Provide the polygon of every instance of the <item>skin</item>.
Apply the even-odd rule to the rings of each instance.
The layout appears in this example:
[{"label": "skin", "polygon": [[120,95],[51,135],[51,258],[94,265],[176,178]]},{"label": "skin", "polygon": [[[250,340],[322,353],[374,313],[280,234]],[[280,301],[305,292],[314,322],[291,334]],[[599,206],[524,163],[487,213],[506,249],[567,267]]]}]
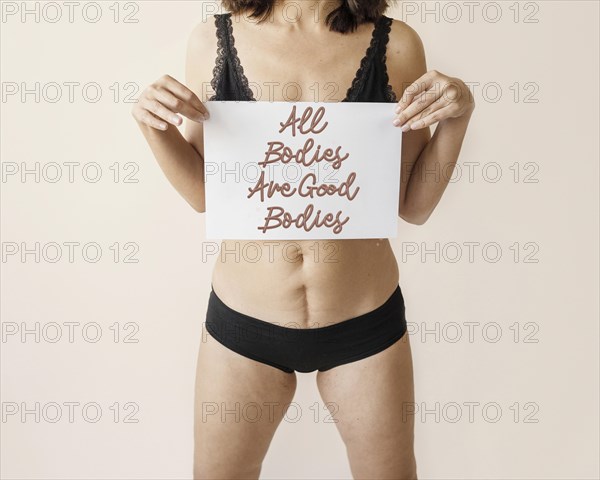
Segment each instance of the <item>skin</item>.
[{"label": "skin", "polygon": [[[353,240],[253,242],[262,248],[259,262],[244,259],[244,241],[224,241],[212,277],[213,288],[226,305],[247,315],[288,327],[314,328],[340,322],[373,310],[387,300],[399,283],[399,269],[388,239],[361,239]],[[213,339],[204,328],[197,362],[194,479],[257,479],[269,445],[296,390],[296,376],[234,353]],[[475,103],[463,81],[426,68],[425,54],[418,34],[405,23],[394,19],[387,48],[387,70],[399,103],[390,105],[390,123],[404,129],[399,214],[407,222],[420,225],[428,219],[441,198],[456,163]],[[328,405],[347,450],[353,478],[417,479],[413,446],[414,424],[412,416],[401,414],[414,400],[413,372],[409,336],[376,355],[316,374],[317,384],[324,403]],[[371,38],[373,24],[363,24],[349,35],[329,31],[323,20],[335,3],[318,1],[294,2],[294,8],[301,8],[301,19],[286,22],[282,13],[287,0],[275,5],[272,23],[258,24],[240,13],[233,16],[234,41],[247,79],[261,87],[263,94],[257,101],[285,101],[281,86],[294,81],[302,87],[291,101],[341,101],[350,85]],[[146,88],[131,111],[168,181],[197,212],[205,212],[203,156],[203,121],[211,121],[205,101],[214,93],[209,89],[217,46],[213,17],[194,28],[187,47],[185,85],[167,74]],[[258,422],[243,407],[269,404]],[[445,176],[423,175],[437,167]],[[188,120],[184,135],[179,131],[185,116]],[[239,417],[222,409],[235,412],[235,404],[240,405]],[[437,123],[433,138],[428,127]],[[270,82],[276,85],[268,96]],[[366,385],[370,388],[357,389],[355,385]]]}]

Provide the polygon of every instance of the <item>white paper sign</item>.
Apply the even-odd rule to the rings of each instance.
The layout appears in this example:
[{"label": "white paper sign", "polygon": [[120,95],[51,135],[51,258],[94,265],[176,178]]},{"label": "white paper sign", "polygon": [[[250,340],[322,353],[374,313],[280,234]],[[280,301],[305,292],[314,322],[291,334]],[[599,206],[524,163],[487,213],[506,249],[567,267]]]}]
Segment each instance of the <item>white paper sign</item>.
[{"label": "white paper sign", "polygon": [[392,125],[394,103],[312,102],[262,102],[210,101],[205,103],[211,118],[204,123],[204,138],[206,201],[206,236],[210,239],[236,239],[257,240],[280,239],[333,239],[392,238],[397,236],[402,131]]}]

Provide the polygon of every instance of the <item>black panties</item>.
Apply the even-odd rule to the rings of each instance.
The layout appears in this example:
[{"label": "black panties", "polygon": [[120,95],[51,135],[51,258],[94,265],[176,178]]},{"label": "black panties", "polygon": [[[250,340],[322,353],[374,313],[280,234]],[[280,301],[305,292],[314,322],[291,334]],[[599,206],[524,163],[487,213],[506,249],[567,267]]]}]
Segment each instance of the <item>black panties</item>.
[{"label": "black panties", "polygon": [[382,305],[367,313],[328,326],[312,328],[299,328],[285,327],[258,319],[236,311],[224,304],[211,287],[206,319],[206,329],[216,340],[231,350],[246,357],[277,368],[287,373],[300,372],[323,371],[371,356],[389,347],[403,336],[407,328],[403,296],[399,284],[394,292]]}]

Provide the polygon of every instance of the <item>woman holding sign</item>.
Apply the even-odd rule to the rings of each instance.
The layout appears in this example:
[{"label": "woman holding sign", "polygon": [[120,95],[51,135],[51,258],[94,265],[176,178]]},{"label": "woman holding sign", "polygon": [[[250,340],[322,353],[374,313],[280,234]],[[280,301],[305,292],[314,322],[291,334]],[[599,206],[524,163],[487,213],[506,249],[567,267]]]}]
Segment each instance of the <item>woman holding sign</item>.
[{"label": "woman holding sign", "polygon": [[[197,364],[194,478],[258,478],[267,450],[296,390],[296,372],[316,372],[317,385],[346,446],[354,478],[417,479],[413,440],[414,398],[412,360],[397,263],[388,238],[342,240],[252,241],[264,251],[245,258],[247,242],[224,240],[213,274],[205,328],[206,342],[201,345]],[[475,102],[463,81],[427,68],[422,43],[416,32],[406,24],[385,15],[387,0],[290,1],[286,0],[222,0],[227,12],[210,16],[193,30],[188,43],[185,85],[167,74],[145,89],[132,112],[169,182],[197,212],[206,212],[203,125],[210,120],[208,100],[299,102],[388,102],[390,123],[403,133],[398,215],[407,222],[420,225],[428,219],[442,196],[458,157]],[[251,404],[265,410],[240,417],[235,410]],[[423,173],[436,169],[449,173],[439,178]],[[185,136],[178,128],[187,117]],[[428,128],[436,123],[433,138]]]}]

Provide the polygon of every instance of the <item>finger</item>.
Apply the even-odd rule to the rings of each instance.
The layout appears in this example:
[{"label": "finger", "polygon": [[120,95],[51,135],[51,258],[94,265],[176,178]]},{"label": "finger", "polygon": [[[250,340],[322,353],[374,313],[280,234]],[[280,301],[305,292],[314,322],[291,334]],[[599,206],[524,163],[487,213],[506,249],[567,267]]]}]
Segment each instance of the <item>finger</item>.
[{"label": "finger", "polygon": [[147,99],[142,105],[143,108],[148,111],[155,115],[156,117],[176,126],[180,125],[182,121],[181,117],[163,105],[158,100],[154,99]]},{"label": "finger", "polygon": [[140,121],[144,124],[148,126],[162,131],[167,130],[168,124],[154,116],[153,114],[146,110],[143,110],[140,114]]},{"label": "finger", "polygon": [[436,111],[446,107],[449,103],[447,100],[441,97],[439,97],[427,107],[423,109],[405,121],[401,126],[402,131],[405,132],[409,130],[411,125],[416,122]]},{"label": "finger", "polygon": [[429,89],[433,84],[433,82],[437,75],[437,71],[432,71],[426,73],[406,88],[400,100],[397,104],[396,113],[399,113],[410,104],[416,96]]},{"label": "finger", "polygon": [[190,119],[199,122],[204,121],[207,117],[201,112],[192,106],[192,104],[177,97],[167,89],[160,87],[156,89],[155,96],[157,100],[168,108],[173,112],[181,113],[181,114]]},{"label": "finger", "polygon": [[165,75],[161,80],[161,86],[163,86],[177,97],[185,102],[189,103],[190,105],[208,118],[208,111],[205,106],[193,91],[169,75]]},{"label": "finger", "polygon": [[[448,105],[444,107],[434,111],[428,115],[411,123],[409,128],[405,131],[412,130],[416,130],[428,127],[442,120],[451,116],[452,110],[452,105]],[[408,126],[408,122],[407,124],[404,126]]]},{"label": "finger", "polygon": [[419,120],[427,116],[436,111],[446,107],[451,103],[445,99],[440,97],[433,103],[426,108],[425,108],[417,115],[415,115],[413,121]]},{"label": "finger", "polygon": [[418,116],[422,112],[423,112],[435,102],[437,102],[440,97],[435,90],[427,90],[414,99],[413,102],[400,113],[392,123],[396,126],[402,126],[410,119]]}]

